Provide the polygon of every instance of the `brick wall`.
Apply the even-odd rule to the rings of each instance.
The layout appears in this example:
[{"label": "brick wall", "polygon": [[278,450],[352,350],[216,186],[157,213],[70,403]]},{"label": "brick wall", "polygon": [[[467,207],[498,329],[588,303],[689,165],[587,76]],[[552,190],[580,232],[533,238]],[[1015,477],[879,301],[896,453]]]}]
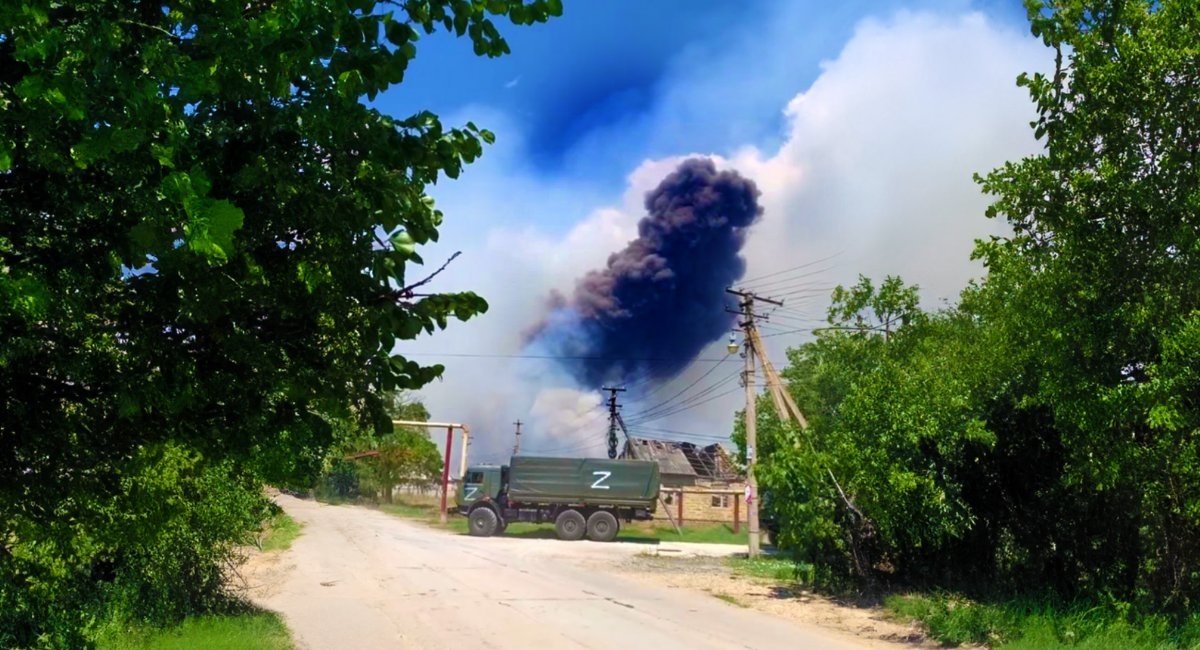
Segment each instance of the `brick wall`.
[{"label": "brick wall", "polygon": [[[668,519],[668,514],[677,521],[682,514],[683,524],[691,522],[711,522],[734,523],[735,510],[741,525],[745,525],[747,517],[742,484],[718,487],[692,486],[677,488],[664,487],[661,492],[666,505],[660,502],[654,518],[664,520]],[[682,502],[682,513],[680,508]]]}]

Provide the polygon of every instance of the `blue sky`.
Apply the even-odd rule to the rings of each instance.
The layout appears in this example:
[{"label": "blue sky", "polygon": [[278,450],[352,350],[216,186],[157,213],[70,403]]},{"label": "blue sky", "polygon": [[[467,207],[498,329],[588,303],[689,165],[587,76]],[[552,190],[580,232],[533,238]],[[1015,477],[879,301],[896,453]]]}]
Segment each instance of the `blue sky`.
[{"label": "blue sky", "polygon": [[[703,155],[756,181],[765,212],[746,242],[747,278],[833,256],[818,278],[822,287],[892,274],[919,285],[927,308],[954,300],[966,282],[983,270],[968,259],[975,239],[1003,233],[1003,225],[983,218],[987,201],[971,176],[1039,150],[1028,126],[1034,110],[1014,79],[1022,72],[1047,69],[1053,57],[1029,32],[1019,0],[896,0],[825,2],[806,0],[567,0],[563,18],[523,29],[501,24],[513,54],[494,60],[475,58],[468,43],[441,34],[423,40],[405,83],[379,97],[375,105],[394,116],[433,109],[451,126],[470,120],[497,133],[498,141],[457,180],[440,182],[429,190],[446,216],[439,241],[421,252],[433,266],[458,250],[463,253],[436,282],[438,290],[476,290],[492,305],[486,315],[397,348],[420,361],[445,363],[445,377],[420,392],[436,419],[472,422],[478,432],[507,430],[518,417],[529,424],[523,442],[532,451],[599,452],[598,391],[574,384],[549,362],[517,358],[529,352],[520,333],[541,317],[550,291],[570,292],[577,278],[600,266],[635,235],[643,195],[688,155]],[[728,435],[741,397],[732,393],[646,425],[695,434],[699,443]],[[786,348],[805,341],[824,313],[828,292],[789,298],[789,314],[773,325],[768,352],[781,364]],[[481,433],[476,450],[497,460],[506,446]],[[712,367],[700,361],[675,380],[683,388]],[[630,390],[627,414],[653,406]],[[725,341],[717,341],[701,357],[721,356]]]},{"label": "blue sky", "polygon": [[[424,38],[404,84],[381,96],[375,105],[394,115],[429,109],[447,117],[469,113],[472,107],[484,107],[505,114],[525,136],[526,164],[547,177],[566,174],[613,188],[620,186],[628,169],[643,158],[667,156],[682,150],[715,150],[750,143],[765,147],[779,145],[784,125],[780,107],[819,73],[818,63],[837,52],[863,17],[890,14],[899,10],[952,12],[975,9],[1024,29],[1024,11],[1018,0],[848,0],[840,2],[805,0],[568,0],[563,16],[543,25],[519,27],[500,21],[513,54],[493,60],[476,57],[466,42],[441,33]],[[729,83],[727,93],[713,97],[713,104],[680,117],[680,125],[668,133],[628,139],[605,148],[588,147],[590,137],[615,129],[638,129],[640,119],[662,101],[663,86],[673,77],[706,75],[713,60],[738,49],[756,54],[759,59],[739,61],[741,78],[730,78],[726,69],[716,71]],[[791,35],[787,47],[777,47],[779,33]]]}]

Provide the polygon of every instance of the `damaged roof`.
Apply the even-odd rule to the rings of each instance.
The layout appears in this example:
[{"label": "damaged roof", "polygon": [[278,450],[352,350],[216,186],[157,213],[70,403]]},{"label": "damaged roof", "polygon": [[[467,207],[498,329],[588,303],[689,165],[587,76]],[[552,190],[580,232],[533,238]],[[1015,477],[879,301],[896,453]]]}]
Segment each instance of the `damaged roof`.
[{"label": "damaged roof", "polygon": [[701,447],[689,442],[630,437],[626,445],[624,457],[655,461],[660,465],[660,473],[693,477],[710,480],[730,480],[740,478],[740,473],[724,449],[718,444]]}]

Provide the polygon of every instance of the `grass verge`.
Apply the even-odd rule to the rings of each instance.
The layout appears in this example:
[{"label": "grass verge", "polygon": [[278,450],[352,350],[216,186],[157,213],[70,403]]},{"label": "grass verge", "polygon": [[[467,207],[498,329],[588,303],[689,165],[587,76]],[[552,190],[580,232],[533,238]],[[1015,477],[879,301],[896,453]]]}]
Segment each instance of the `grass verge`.
[{"label": "grass verge", "polygon": [[808,573],[806,565],[800,565],[788,558],[780,557],[761,556],[756,558],[737,557],[733,558],[728,558],[727,562],[733,571],[737,574],[779,582],[804,582],[803,578]]},{"label": "grass verge", "polygon": [[302,525],[283,512],[279,512],[267,521],[260,539],[260,549],[267,552],[280,551],[288,549],[299,535],[302,529]]},{"label": "grass verge", "polygon": [[1118,648],[1125,650],[1162,650],[1200,647],[1200,613],[1187,621],[1174,623],[1164,616],[1138,616],[1125,606],[1059,602],[1048,598],[1015,598],[993,602],[979,602],[953,594],[905,594],[886,597],[884,609],[899,619],[920,621],[933,639],[948,645],[974,643],[1005,650],[1026,650],[1060,648],[1091,650]]},{"label": "grass verge", "polygon": [[728,603],[743,608],[749,607],[732,595],[721,592],[713,592],[712,595],[721,600]]},{"label": "grass verge", "polygon": [[[924,594],[892,594],[884,598],[883,608],[891,618],[921,623],[930,638],[947,646],[976,644],[999,650],[1046,650],[1064,648],[1075,650],[1169,650],[1200,649],[1200,612],[1181,622],[1159,615],[1140,615],[1125,604],[1066,603],[1050,598],[1013,597],[984,603],[951,593]],[[767,580],[779,584],[812,585],[814,571],[811,566],[781,557],[762,557],[751,559],[740,557],[725,560],[736,574]]]},{"label": "grass verge", "polygon": [[[744,527],[735,534],[729,524],[700,524],[681,527],[681,534],[668,524],[653,522],[639,522],[631,524],[623,523],[617,539],[628,542],[655,543],[663,541],[702,543],[746,544],[748,538]],[[389,504],[381,504],[377,507],[385,513],[404,518],[420,521],[426,524],[462,534],[469,532],[466,517],[451,513],[445,525],[438,524],[438,505],[397,501]],[[535,524],[516,522],[507,527],[503,536],[532,539],[554,539],[555,535],[552,524]]]},{"label": "grass verge", "polygon": [[234,648],[245,650],[293,650],[294,645],[286,627],[277,615],[267,612],[253,612],[238,615],[218,616],[205,616],[186,619],[179,625],[163,629],[147,627],[131,627],[118,632],[110,632],[98,641],[98,650],[223,650]]}]

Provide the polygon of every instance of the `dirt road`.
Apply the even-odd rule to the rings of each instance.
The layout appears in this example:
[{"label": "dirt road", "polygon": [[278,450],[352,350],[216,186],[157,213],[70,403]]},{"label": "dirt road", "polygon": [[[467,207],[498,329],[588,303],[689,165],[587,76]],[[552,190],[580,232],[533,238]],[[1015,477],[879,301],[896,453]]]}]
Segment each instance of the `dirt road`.
[{"label": "dirt road", "polygon": [[290,550],[269,560],[251,563],[245,572],[253,600],[282,614],[303,649],[440,648],[547,648],[632,649],[801,648],[843,649],[881,647],[872,642],[785,620],[718,600],[710,595],[623,578],[605,570],[605,563],[637,551],[636,545],[497,538],[476,538],[443,532],[364,508],[325,505],[281,495],[276,500],[290,515],[305,525],[303,533]]}]

